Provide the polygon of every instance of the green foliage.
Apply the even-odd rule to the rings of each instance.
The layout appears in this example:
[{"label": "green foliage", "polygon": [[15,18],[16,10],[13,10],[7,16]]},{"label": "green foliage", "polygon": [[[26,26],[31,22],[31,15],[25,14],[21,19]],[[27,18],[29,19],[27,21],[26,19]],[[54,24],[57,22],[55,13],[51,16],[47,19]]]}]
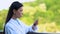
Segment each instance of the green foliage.
[{"label": "green foliage", "polygon": [[7,13],[7,10],[4,9],[0,11],[0,30],[2,30],[4,25]]}]

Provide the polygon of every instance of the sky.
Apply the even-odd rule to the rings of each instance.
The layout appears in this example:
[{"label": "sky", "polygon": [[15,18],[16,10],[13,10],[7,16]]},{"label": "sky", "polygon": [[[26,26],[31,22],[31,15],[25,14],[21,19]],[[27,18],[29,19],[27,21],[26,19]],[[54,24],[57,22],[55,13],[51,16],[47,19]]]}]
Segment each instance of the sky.
[{"label": "sky", "polygon": [[12,2],[17,1],[19,1],[21,3],[27,2],[31,2],[35,0],[0,0],[0,10],[4,9],[8,9]]}]

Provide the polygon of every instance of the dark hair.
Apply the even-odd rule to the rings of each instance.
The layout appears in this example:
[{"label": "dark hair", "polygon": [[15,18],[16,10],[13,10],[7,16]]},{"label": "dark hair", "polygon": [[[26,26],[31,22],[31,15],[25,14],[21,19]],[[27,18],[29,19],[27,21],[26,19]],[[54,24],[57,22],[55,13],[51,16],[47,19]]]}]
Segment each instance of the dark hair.
[{"label": "dark hair", "polygon": [[[13,2],[9,8],[8,14],[6,20],[5,24],[10,20],[13,15],[13,9],[17,10],[24,5],[22,5],[22,4],[17,1]],[[4,30],[3,34],[5,34],[5,27],[4,25]]]}]

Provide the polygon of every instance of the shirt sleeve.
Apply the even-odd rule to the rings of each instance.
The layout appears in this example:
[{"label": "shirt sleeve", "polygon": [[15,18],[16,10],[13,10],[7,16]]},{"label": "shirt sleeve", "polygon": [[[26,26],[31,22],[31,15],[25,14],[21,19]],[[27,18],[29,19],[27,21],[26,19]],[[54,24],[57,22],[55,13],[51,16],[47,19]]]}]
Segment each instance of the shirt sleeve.
[{"label": "shirt sleeve", "polygon": [[37,30],[37,26],[34,26],[34,31],[32,28],[33,26],[30,26],[29,28],[28,26],[29,32],[35,32]]},{"label": "shirt sleeve", "polygon": [[38,30],[37,26],[34,27],[34,31],[32,28],[32,26],[27,26],[25,30],[27,34],[29,32],[34,32]]},{"label": "shirt sleeve", "polygon": [[21,24],[23,27],[26,33],[29,32],[35,32],[37,30],[37,26],[34,26],[34,30],[33,31],[32,26],[27,26],[23,23],[25,22],[23,22],[19,20],[19,22],[21,22]]}]

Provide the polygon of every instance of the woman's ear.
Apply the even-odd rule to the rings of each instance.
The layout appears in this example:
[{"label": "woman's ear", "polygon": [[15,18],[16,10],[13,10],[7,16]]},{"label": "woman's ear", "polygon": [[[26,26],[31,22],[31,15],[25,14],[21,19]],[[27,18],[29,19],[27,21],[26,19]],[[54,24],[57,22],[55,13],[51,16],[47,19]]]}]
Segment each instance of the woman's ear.
[{"label": "woman's ear", "polygon": [[16,12],[15,8],[14,10],[13,8],[13,14],[17,13]]}]

